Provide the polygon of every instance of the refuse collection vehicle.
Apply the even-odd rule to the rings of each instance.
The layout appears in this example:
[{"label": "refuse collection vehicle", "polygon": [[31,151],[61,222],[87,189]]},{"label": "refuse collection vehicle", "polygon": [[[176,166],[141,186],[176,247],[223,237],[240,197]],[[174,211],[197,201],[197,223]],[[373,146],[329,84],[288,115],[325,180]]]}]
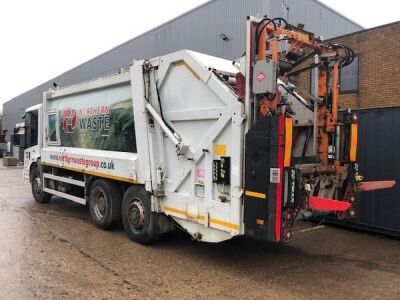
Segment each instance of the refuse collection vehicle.
[{"label": "refuse collection vehicle", "polygon": [[[56,195],[88,206],[93,224],[105,230],[122,221],[125,231],[132,240],[144,244],[153,241],[163,233],[178,227],[187,232],[197,241],[220,242],[242,234],[273,242],[290,241],[295,221],[311,214],[331,214],[340,218],[355,217],[357,192],[394,186],[394,181],[363,182],[356,159],[357,143],[357,116],[348,111],[340,118],[338,112],[339,68],[352,63],[354,52],[344,45],[323,43],[308,32],[289,24],[282,18],[273,19],[249,17],[247,21],[247,34],[245,55],[234,62],[186,50],[146,60],[133,61],[130,69],[116,74],[64,87],[57,87],[44,92],[42,104],[27,110],[25,117],[27,141],[25,150],[24,175],[31,183],[33,198],[44,204]],[[293,77],[312,68],[315,73],[315,91],[310,95],[301,91],[292,81]]]}]

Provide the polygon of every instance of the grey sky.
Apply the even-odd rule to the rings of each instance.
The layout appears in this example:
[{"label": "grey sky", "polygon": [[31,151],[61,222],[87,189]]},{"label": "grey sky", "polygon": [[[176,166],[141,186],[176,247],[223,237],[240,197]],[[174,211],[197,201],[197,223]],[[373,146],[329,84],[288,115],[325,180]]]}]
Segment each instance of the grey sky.
[{"label": "grey sky", "polygon": [[[149,0],[145,1],[117,0],[110,1],[100,0],[14,0],[0,2],[0,104],[110,49],[118,45],[207,1],[203,0]],[[396,0],[367,1],[363,0],[321,0],[326,4],[354,21],[367,28],[399,20],[399,12],[400,2]]]}]

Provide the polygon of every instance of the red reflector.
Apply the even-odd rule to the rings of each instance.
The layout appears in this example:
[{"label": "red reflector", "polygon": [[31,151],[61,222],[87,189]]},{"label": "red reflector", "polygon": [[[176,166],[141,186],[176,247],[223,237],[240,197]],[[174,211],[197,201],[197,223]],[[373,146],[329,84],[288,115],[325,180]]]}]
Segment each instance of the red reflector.
[{"label": "red reflector", "polygon": [[323,198],[313,196],[309,198],[309,208],[319,211],[340,211],[342,212],[347,210],[351,207],[349,202],[340,201],[331,199]]},{"label": "red reflector", "polygon": [[360,187],[362,191],[371,191],[375,190],[392,188],[396,183],[396,181],[392,180],[388,181],[378,181],[362,182]]}]

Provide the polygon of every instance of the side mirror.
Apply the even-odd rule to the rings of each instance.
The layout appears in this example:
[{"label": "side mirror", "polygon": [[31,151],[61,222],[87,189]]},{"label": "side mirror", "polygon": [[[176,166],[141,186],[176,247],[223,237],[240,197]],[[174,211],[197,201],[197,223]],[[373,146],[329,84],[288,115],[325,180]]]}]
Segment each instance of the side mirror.
[{"label": "side mirror", "polygon": [[26,147],[26,134],[20,134],[20,143],[19,147],[23,149],[27,148]]}]

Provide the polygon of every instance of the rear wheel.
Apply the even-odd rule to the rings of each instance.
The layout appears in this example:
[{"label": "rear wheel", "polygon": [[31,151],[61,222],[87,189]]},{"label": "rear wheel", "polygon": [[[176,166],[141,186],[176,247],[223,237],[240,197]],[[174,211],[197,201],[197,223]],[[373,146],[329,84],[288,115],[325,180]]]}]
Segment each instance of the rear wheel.
[{"label": "rear wheel", "polygon": [[108,229],[115,225],[119,223],[121,219],[121,199],[122,197],[121,192],[117,184],[113,182],[99,179],[94,182],[90,188],[89,207],[90,212],[92,221],[96,227],[103,229]]},{"label": "rear wheel", "polygon": [[35,200],[36,201],[40,203],[48,203],[51,199],[52,195],[43,191],[43,187],[42,182],[40,171],[38,167],[35,167],[31,172],[31,186],[32,194]]},{"label": "rear wheel", "polygon": [[125,231],[131,240],[141,244],[147,244],[159,238],[156,221],[157,217],[156,214],[151,211],[151,199],[149,194],[142,187],[136,186],[132,186],[127,189],[124,195],[122,203],[122,220]]}]

